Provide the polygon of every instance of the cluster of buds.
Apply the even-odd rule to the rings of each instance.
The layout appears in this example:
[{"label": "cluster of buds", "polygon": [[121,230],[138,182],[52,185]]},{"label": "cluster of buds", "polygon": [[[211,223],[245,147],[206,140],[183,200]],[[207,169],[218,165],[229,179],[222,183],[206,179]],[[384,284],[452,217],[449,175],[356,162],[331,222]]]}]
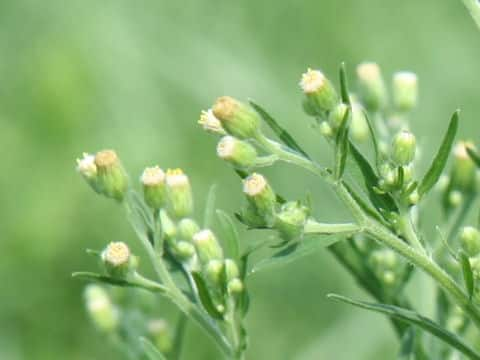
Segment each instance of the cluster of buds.
[{"label": "cluster of buds", "polygon": [[107,197],[122,201],[126,193],[128,186],[128,177],[115,151],[111,150],[104,150],[93,155],[85,153],[84,154],[82,159],[77,159],[77,170],[84,178],[94,191]]},{"label": "cluster of buds", "polygon": [[389,249],[378,249],[371,252],[368,259],[370,265],[375,274],[380,281],[388,288],[394,288],[398,284],[401,279],[403,269],[402,264],[395,252]]}]

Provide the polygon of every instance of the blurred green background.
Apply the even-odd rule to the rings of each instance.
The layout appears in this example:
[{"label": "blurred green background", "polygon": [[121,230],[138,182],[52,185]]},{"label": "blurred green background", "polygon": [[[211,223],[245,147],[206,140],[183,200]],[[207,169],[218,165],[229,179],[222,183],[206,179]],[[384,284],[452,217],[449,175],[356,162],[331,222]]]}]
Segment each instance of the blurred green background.
[{"label": "blurred green background", "polygon": [[[453,109],[463,108],[462,134],[474,137],[480,105],[478,100],[480,36],[459,0],[317,0],[301,1],[249,0],[235,1],[203,0],[186,1],[0,0],[0,153],[3,159],[0,180],[0,359],[115,359],[121,357],[94,331],[85,313],[81,295],[84,284],[70,278],[71,271],[95,269],[95,262],[84,253],[85,248],[99,249],[110,240],[135,241],[119,207],[94,195],[75,172],[75,160],[82,152],[114,147],[135,179],[146,165],[185,168],[192,177],[199,217],[209,184],[219,183],[219,207],[233,211],[242,203],[238,178],[214,156],[215,138],[205,135],[196,124],[201,109],[207,109],[217,96],[227,94],[244,99],[253,98],[266,107],[323,163],[331,159],[324,142],[309,131],[308,122],[300,107],[299,76],[309,66],[318,67],[334,78],[340,61],[346,61],[352,74],[354,64],[367,59],[379,62],[387,74],[398,69],[410,69],[420,74],[421,104],[412,124],[427,154],[434,149]],[[396,343],[387,321],[380,316],[364,313],[326,300],[325,293],[336,292],[367,298],[326,252],[254,277],[249,285],[254,296],[247,324],[251,338],[248,359],[395,359]],[[293,172],[285,165],[266,172],[275,176],[274,187],[292,199],[302,197],[308,188],[316,202],[315,215],[324,220],[345,220],[348,216],[325,186],[307,174]],[[187,334],[185,359],[219,359],[211,343],[192,325]],[[161,310],[171,315],[172,307]]]}]

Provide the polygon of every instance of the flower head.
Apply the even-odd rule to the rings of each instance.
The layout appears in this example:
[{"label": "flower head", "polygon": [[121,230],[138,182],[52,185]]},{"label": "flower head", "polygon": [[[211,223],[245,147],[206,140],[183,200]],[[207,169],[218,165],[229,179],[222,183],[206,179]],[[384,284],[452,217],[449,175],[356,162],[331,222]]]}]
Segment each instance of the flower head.
[{"label": "flower head", "polygon": [[219,119],[214,116],[212,109],[208,109],[207,111],[202,111],[198,122],[203,128],[205,130],[210,133],[223,135],[226,133],[222,126],[222,125]]}]

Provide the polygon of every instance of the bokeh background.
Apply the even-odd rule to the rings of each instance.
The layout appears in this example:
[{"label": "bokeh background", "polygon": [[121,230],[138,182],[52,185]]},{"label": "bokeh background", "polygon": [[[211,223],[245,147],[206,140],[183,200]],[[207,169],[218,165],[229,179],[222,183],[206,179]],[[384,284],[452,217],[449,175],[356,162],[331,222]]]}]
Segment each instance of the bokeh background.
[{"label": "bokeh background", "polygon": [[[85,151],[115,148],[135,180],[146,165],[159,164],[163,167],[181,167],[189,171],[194,185],[199,217],[209,184],[219,183],[218,206],[231,212],[241,205],[240,183],[230,169],[214,157],[215,139],[203,133],[196,124],[201,109],[207,109],[217,96],[227,94],[243,99],[252,98],[267,107],[321,162],[328,163],[331,155],[321,138],[312,134],[300,107],[299,76],[308,66],[319,67],[333,78],[341,61],[346,61],[350,70],[361,60],[375,60],[381,64],[388,78],[393,70],[410,69],[419,74],[422,103],[414,115],[413,126],[426,154],[434,149],[452,111],[459,106],[463,111],[462,134],[475,140],[480,103],[478,99],[480,79],[480,35],[459,0],[320,0],[300,1],[256,0],[128,1],[0,0],[0,352],[0,359],[122,359],[90,325],[82,301],[83,283],[69,277],[74,270],[95,270],[95,262],[84,253],[85,248],[99,249],[110,240],[135,241],[119,207],[94,195],[75,172],[75,158]],[[325,251],[254,277],[249,285],[254,296],[247,324],[251,337],[248,359],[395,359],[396,342],[385,318],[329,302],[324,295],[334,292],[367,298]],[[315,215],[324,220],[346,220],[348,216],[325,186],[309,176],[280,165],[267,173],[275,178],[274,186],[290,198],[303,197],[307,188],[316,202]],[[192,325],[187,333],[185,359],[220,359],[213,345]],[[172,316],[173,308],[166,306],[158,311]]]}]

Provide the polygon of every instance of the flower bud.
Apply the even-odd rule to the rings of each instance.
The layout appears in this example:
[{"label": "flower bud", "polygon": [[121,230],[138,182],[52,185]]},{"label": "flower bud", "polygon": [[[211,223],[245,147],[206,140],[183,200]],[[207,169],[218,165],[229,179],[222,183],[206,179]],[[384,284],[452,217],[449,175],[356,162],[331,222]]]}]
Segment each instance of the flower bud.
[{"label": "flower bud", "polygon": [[224,136],[220,141],[217,146],[217,155],[222,159],[229,162],[234,166],[240,168],[248,168],[254,165],[255,161],[257,157],[257,151],[253,146],[246,142],[238,139],[232,136]]},{"label": "flower bud", "polygon": [[326,121],[322,121],[319,126],[319,130],[322,135],[328,138],[331,137],[334,133],[332,128],[328,122]]},{"label": "flower bud", "polygon": [[225,270],[227,282],[235,278],[239,277],[239,270],[237,264],[231,259],[225,259]]},{"label": "flower bud", "polygon": [[191,215],[193,211],[193,199],[191,187],[189,179],[180,168],[175,170],[169,169],[166,174],[167,194],[167,201],[171,215],[177,218],[182,218]]},{"label": "flower bud", "polygon": [[141,181],[143,185],[143,189],[145,202],[148,206],[154,209],[159,209],[163,207],[165,203],[166,194],[165,179],[165,174],[163,170],[157,166],[153,167],[147,167],[144,171],[141,177]]},{"label": "flower bud", "polygon": [[280,233],[282,237],[286,240],[290,240],[299,236],[303,233],[305,222],[307,218],[309,210],[297,202],[288,202],[283,204],[280,211],[276,216],[275,227]]},{"label": "flower bud", "polygon": [[85,300],[88,313],[95,325],[101,331],[109,333],[114,331],[119,326],[119,315],[117,310],[111,301],[106,291],[101,286],[93,284],[89,284],[85,290]]},{"label": "flower bud", "polygon": [[113,277],[124,278],[132,269],[133,271],[137,261],[132,257],[129,247],[125,243],[121,242],[111,242],[104,250],[101,255],[101,258],[106,269],[107,273]]},{"label": "flower bud", "polygon": [[310,114],[314,112],[316,115],[320,115],[326,112],[331,112],[337,104],[339,100],[335,90],[331,83],[324,75],[321,71],[309,69],[303,75],[299,84],[306,97],[306,107]]},{"label": "flower bud", "polygon": [[252,205],[254,206],[257,213],[263,218],[267,219],[267,223],[272,221],[275,213],[276,197],[272,189],[265,178],[261,174],[254,173],[243,180],[243,191]]},{"label": "flower bud", "polygon": [[463,201],[463,195],[460,191],[456,190],[452,190],[448,195],[448,203],[453,207],[458,207]]},{"label": "flower bud", "polygon": [[410,205],[414,205],[418,204],[419,200],[420,200],[420,196],[417,189],[415,189],[408,197],[408,201]]},{"label": "flower bud", "polygon": [[244,288],[243,282],[238,278],[233,278],[235,279],[230,280],[227,285],[227,292],[231,295],[233,296],[238,295],[243,292]]},{"label": "flower bud", "polygon": [[208,282],[213,286],[218,288],[222,287],[223,276],[224,272],[224,262],[220,260],[216,259],[215,259],[208,261],[208,262],[205,267],[205,275]]},{"label": "flower bud", "polygon": [[470,226],[466,226],[461,230],[460,237],[460,242],[462,247],[468,255],[468,256],[472,257],[480,253],[480,231],[474,227]]},{"label": "flower bud", "polygon": [[394,272],[392,271],[386,271],[382,273],[381,279],[382,281],[385,285],[390,286],[394,285],[396,281],[396,276]]},{"label": "flower bud", "polygon": [[98,181],[98,177],[97,168],[95,164],[95,156],[84,152],[82,159],[77,159],[77,165],[76,169],[82,176],[95,192],[100,193],[101,191],[99,187]]},{"label": "flower bud", "polygon": [[168,326],[167,322],[163,319],[155,319],[148,322],[147,326],[149,334],[158,350],[163,354],[168,354],[173,348],[173,343],[174,345],[172,334]]},{"label": "flower bud", "polygon": [[473,148],[473,144],[470,142],[459,142],[454,149],[454,157],[452,166],[452,170],[451,179],[453,186],[457,189],[467,191],[472,190],[475,185],[475,177],[476,167],[473,161],[468,154],[466,148],[468,146]]},{"label": "flower bud", "polygon": [[338,129],[341,125],[345,117],[346,111],[348,110],[348,106],[347,105],[343,103],[339,103],[330,113],[328,119],[328,121],[330,125],[333,129]]},{"label": "flower bud", "polygon": [[175,252],[179,259],[182,261],[188,260],[192,258],[195,254],[195,247],[189,242],[185,241],[181,240],[183,241],[178,241],[175,246]]},{"label": "flower bud", "polygon": [[368,62],[358,65],[357,70],[359,89],[359,93],[361,101],[369,111],[377,111],[384,108],[387,102],[387,93],[385,85],[379,66],[375,63]]},{"label": "flower bud", "polygon": [[416,140],[414,135],[410,131],[404,130],[396,134],[393,140],[392,147],[392,152],[391,156],[394,163],[401,166],[407,165],[413,161],[415,156],[416,144]]},{"label": "flower bud", "polygon": [[248,106],[231,97],[224,96],[217,99],[212,109],[213,115],[218,119],[219,119],[224,129],[231,135],[241,139],[253,138],[258,132],[260,124],[259,118],[256,112]]},{"label": "flower bud", "polygon": [[165,211],[160,211],[160,216],[159,218],[161,226],[163,236],[167,244],[172,248],[175,246],[177,233],[177,228],[175,224]]},{"label": "flower bud", "polygon": [[201,114],[200,118],[198,122],[203,128],[204,130],[213,134],[221,135],[225,135],[226,133],[219,119],[217,119],[213,113],[212,109],[208,109],[207,111],[202,111]]},{"label": "flower bud", "polygon": [[219,260],[223,259],[223,251],[218,241],[212,231],[208,229],[205,229],[200,231],[193,236],[193,242],[197,251],[198,256],[202,264],[207,264],[211,260],[215,259]]},{"label": "flower bud", "polygon": [[395,73],[393,79],[393,99],[395,107],[399,110],[406,112],[412,110],[416,106],[417,102],[418,94],[418,90],[417,77],[415,73],[411,72],[404,71]]},{"label": "flower bud", "polygon": [[99,189],[104,195],[110,198],[113,198],[119,201],[123,200],[125,194],[128,186],[128,178],[115,151],[111,150],[104,150],[99,152],[95,156],[95,164],[97,169]]},{"label": "flower bud", "polygon": [[349,132],[354,140],[358,142],[362,142],[366,141],[369,137],[370,133],[369,126],[362,107],[361,104],[353,102],[352,105],[352,116],[350,125]]},{"label": "flower bud", "polygon": [[196,233],[200,231],[199,227],[195,221],[189,218],[184,218],[177,224],[178,232],[179,237],[184,240],[191,242],[193,237]]}]

